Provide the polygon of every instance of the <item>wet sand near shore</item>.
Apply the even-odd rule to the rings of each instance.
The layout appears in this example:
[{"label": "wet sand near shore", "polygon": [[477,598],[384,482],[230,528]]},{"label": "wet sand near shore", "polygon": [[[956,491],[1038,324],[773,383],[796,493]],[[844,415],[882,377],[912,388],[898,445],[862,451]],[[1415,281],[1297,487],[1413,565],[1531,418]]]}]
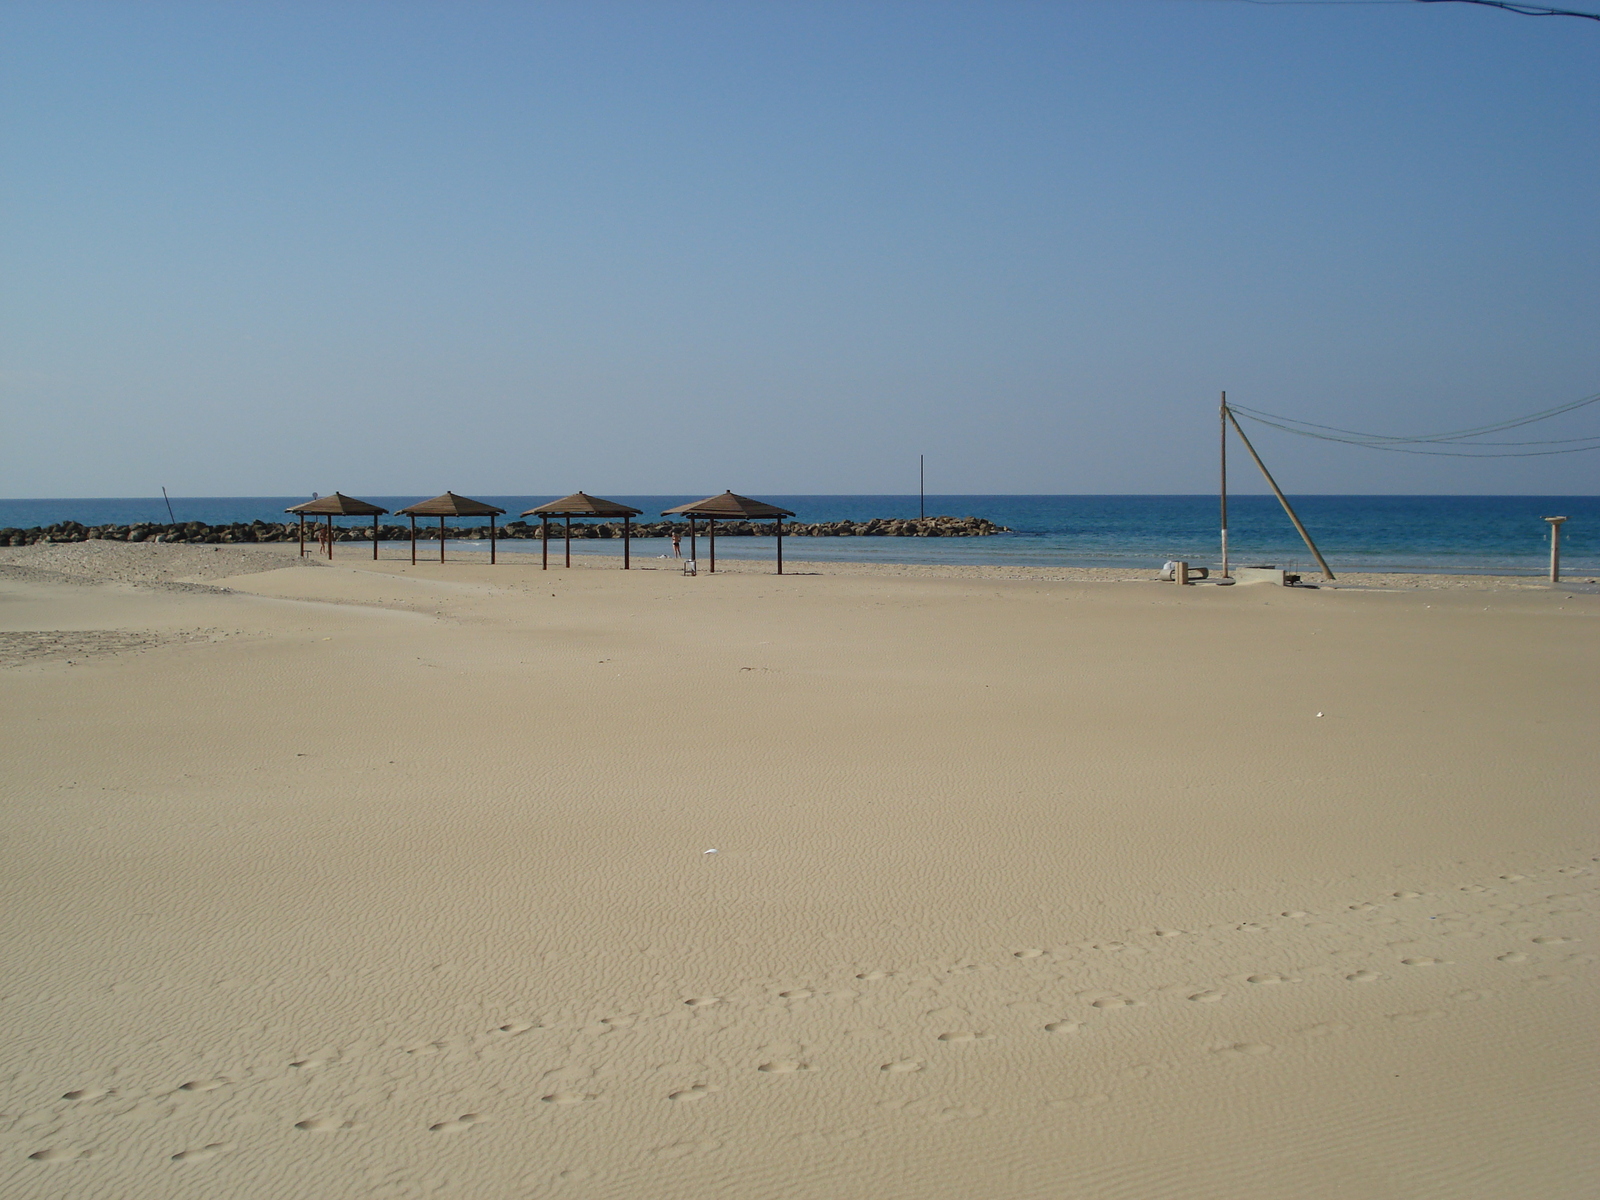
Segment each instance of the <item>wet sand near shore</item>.
[{"label": "wet sand near shore", "polygon": [[[256,573],[289,563],[305,566],[358,566],[372,563],[370,543],[339,543],[331,561],[318,554],[313,543],[302,556],[294,543],[271,543],[245,546],[177,545],[93,541],[0,549],[0,572],[51,572],[76,581],[142,584],[210,581],[245,570]],[[1086,568],[814,561],[789,556],[785,573],[932,579],[1016,579],[1043,582],[1158,582],[1157,568]],[[1583,593],[1600,584],[1600,578],[1568,571],[1561,583],[1552,586],[1544,576],[1351,572],[1341,570],[1331,586],[1316,571],[1301,576],[1307,586],[1351,589],[1546,590],[1553,586]],[[774,569],[771,560],[722,557],[717,572],[768,574]],[[678,572],[682,561],[635,550],[633,570]],[[447,546],[447,565],[486,565],[486,543],[473,543],[475,550]],[[620,570],[618,555],[572,553],[573,569]],[[503,565],[511,571],[538,567],[536,552],[502,549]],[[379,561],[411,564],[409,544],[379,543]],[[424,569],[438,563],[438,543],[420,542],[416,565]],[[562,570],[562,547],[551,544],[551,570]],[[699,565],[708,574],[708,559]]]},{"label": "wet sand near shore", "polygon": [[792,563],[793,576],[745,560],[687,579],[658,561],[587,556],[545,573],[531,554],[411,564],[405,549],[303,565],[292,547],[81,545],[0,550],[5,951],[0,1003],[0,1194],[32,1197],[505,1196],[648,1197],[1578,1197],[1599,1185],[1595,981],[1598,596],[1526,579],[1351,577],[1349,588],[1172,587],[1144,573]]}]

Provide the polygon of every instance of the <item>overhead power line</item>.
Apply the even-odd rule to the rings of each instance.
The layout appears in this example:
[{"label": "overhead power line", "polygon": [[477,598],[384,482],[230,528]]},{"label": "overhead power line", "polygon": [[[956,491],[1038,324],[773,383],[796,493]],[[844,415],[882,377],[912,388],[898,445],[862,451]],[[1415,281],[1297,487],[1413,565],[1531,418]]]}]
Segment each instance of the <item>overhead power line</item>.
[{"label": "overhead power line", "polygon": [[1600,13],[1579,11],[1545,6],[1519,3],[1514,0],[1414,0],[1419,3],[1464,3],[1499,9],[1526,16],[1561,16],[1600,21]]},{"label": "overhead power line", "polygon": [[1498,9],[1520,15],[1539,17],[1548,16],[1559,16],[1600,21],[1600,13],[1533,4],[1522,3],[1517,0],[1242,0],[1242,2],[1265,6],[1343,6],[1358,5],[1365,6],[1419,3],[1463,3]]},{"label": "overhead power line", "polygon": [[[1418,436],[1401,436],[1355,431],[1230,404],[1231,411],[1258,423],[1301,436],[1393,452],[1473,458],[1546,456],[1600,449],[1600,434],[1580,437],[1523,441],[1477,441],[1473,440],[1552,418],[1600,402],[1600,393],[1513,419],[1472,428]],[[1447,446],[1452,448],[1429,449],[1425,446]],[[1527,447],[1558,447],[1532,450]]]}]

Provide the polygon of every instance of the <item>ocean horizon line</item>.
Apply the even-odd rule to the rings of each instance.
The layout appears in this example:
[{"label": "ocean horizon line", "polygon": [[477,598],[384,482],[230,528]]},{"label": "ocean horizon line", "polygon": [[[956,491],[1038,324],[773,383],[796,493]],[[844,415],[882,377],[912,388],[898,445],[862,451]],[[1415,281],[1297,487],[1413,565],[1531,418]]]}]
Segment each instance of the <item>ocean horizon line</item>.
[{"label": "ocean horizon line", "polygon": [[[1007,530],[979,537],[822,536],[794,538],[792,554],[820,560],[1053,567],[1140,567],[1179,559],[1206,565],[1220,560],[1220,512],[1216,493],[847,493],[813,494],[765,493],[763,497],[795,512],[797,521],[814,525],[926,516],[982,517]],[[1336,571],[1502,574],[1537,574],[1547,570],[1550,534],[1545,516],[1567,516],[1562,535],[1562,558],[1571,574],[1600,575],[1600,496],[1393,493],[1389,494],[1291,494],[1290,500],[1325,558]],[[95,526],[197,522],[209,525],[279,524],[291,518],[282,510],[309,497],[157,497],[0,500],[0,529],[42,528],[68,521]],[[1230,556],[1236,564],[1273,562],[1291,570],[1317,570],[1311,555],[1273,495],[1231,492],[1228,510]],[[607,497],[639,507],[652,521],[662,509],[701,498],[695,494],[612,494]],[[478,493],[475,498],[506,508],[505,522],[555,496]],[[393,511],[427,497],[368,493],[361,498]],[[585,539],[591,551],[621,550],[607,539]],[[740,538],[750,553],[766,553],[759,538]],[[485,525],[482,518],[450,522],[453,529]],[[730,539],[728,555],[743,553]]]},{"label": "ocean horizon line", "polygon": [[[820,498],[916,498],[921,495],[931,498],[1041,497],[1046,498],[1218,498],[1219,492],[1055,492],[992,491],[988,492],[767,492],[763,495]],[[1526,492],[1313,492],[1285,491],[1292,498],[1424,498],[1459,499],[1512,498],[1521,499],[1600,499],[1600,493]],[[0,497],[0,504],[25,503],[59,503],[75,501],[162,501],[162,494]],[[166,498],[173,500],[261,500],[298,499],[313,493],[282,493],[196,494],[170,493]],[[567,495],[571,493],[531,493],[483,492],[482,496],[519,498]],[[638,493],[616,492],[618,496],[655,497],[699,495],[687,492],[658,492]],[[1272,496],[1270,490],[1241,489],[1228,491],[1229,496]],[[423,493],[375,492],[370,494],[391,498]],[[589,493],[598,496],[604,489]]]}]

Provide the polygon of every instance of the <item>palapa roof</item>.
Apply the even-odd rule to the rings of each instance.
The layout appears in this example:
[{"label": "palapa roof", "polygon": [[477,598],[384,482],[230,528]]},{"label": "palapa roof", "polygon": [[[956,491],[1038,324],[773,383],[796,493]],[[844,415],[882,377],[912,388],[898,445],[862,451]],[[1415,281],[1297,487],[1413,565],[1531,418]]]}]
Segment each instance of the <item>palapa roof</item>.
[{"label": "palapa roof", "polygon": [[770,504],[735,494],[729,490],[720,495],[664,510],[662,515],[680,515],[718,519],[740,519],[753,520],[795,516],[793,512]]},{"label": "palapa roof", "polygon": [[447,491],[442,495],[398,510],[399,514],[411,516],[452,516],[463,517],[501,515],[506,510]]},{"label": "palapa roof", "polygon": [[525,511],[520,515],[563,516],[629,517],[641,515],[641,510],[612,501],[590,496],[580,491],[561,499]]},{"label": "palapa roof", "polygon": [[286,513],[306,515],[356,515],[369,516],[386,514],[389,510],[358,499],[346,496],[336,491],[336,493],[285,509]]}]

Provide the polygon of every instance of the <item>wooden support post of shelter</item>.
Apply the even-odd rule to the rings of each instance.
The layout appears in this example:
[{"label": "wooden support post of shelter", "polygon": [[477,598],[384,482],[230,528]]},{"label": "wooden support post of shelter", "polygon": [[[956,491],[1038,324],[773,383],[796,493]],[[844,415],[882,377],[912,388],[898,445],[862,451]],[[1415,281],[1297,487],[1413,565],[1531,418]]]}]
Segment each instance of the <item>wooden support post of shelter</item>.
[{"label": "wooden support post of shelter", "polygon": [[446,518],[451,517],[489,517],[492,566],[496,561],[496,535],[495,516],[504,514],[504,509],[447,491],[439,496],[401,509],[400,513],[412,519],[412,559],[415,563],[415,519],[419,516],[439,516],[440,562],[445,562]]},{"label": "wooden support post of shelter", "polygon": [[622,518],[624,534],[624,558],[623,569],[631,569],[630,545],[631,535],[631,517],[641,514],[641,510],[617,502],[591,496],[581,491],[523,512],[521,516],[537,515],[541,521],[544,547],[542,566],[548,569],[548,523],[551,517],[563,517],[565,532],[565,564],[570,569],[571,551],[571,523],[573,518]]},{"label": "wooden support post of shelter", "polygon": [[711,545],[711,573],[715,572],[715,525],[717,520],[778,521],[778,550],[777,563],[778,573],[782,575],[781,536],[781,522],[784,517],[794,517],[794,513],[780,507],[726,491],[722,494],[662,511],[664,516],[679,515],[689,517],[691,532],[691,558],[694,552],[694,534],[696,517],[709,521]]},{"label": "wooden support post of shelter", "polygon": [[300,556],[305,556],[305,519],[308,515],[313,517],[322,516],[326,518],[328,558],[332,559],[333,537],[332,519],[335,515],[358,516],[371,516],[373,520],[373,559],[378,559],[379,516],[388,513],[387,509],[336,492],[332,494],[284,510],[299,517]]},{"label": "wooden support post of shelter", "polygon": [[1335,578],[1297,515],[1268,470],[1229,408],[1224,404],[1223,413],[1245,446],[1321,569],[1326,580],[1332,582]]}]

